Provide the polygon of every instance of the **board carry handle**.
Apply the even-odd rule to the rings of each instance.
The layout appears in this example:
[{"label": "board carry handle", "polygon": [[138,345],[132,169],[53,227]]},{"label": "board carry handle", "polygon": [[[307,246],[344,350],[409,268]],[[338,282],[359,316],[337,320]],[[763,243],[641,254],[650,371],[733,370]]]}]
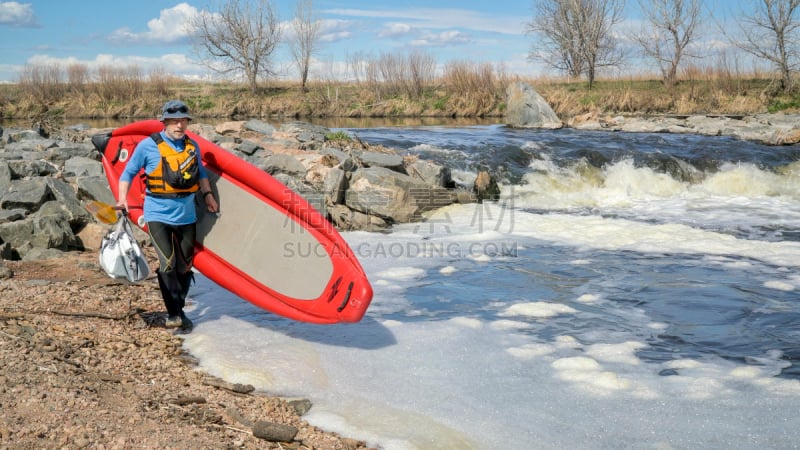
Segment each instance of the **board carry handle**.
[{"label": "board carry handle", "polygon": [[349,301],[354,285],[354,282],[350,281],[346,294],[342,302],[337,309],[337,313],[343,311]]}]

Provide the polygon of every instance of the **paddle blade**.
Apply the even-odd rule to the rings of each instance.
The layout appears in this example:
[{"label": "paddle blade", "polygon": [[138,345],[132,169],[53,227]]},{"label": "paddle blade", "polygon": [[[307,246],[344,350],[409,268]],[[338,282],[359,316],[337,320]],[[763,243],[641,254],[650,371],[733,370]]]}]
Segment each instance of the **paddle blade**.
[{"label": "paddle blade", "polygon": [[112,224],[116,223],[118,219],[117,210],[111,205],[97,201],[90,201],[85,206],[88,211],[100,222],[106,224]]}]

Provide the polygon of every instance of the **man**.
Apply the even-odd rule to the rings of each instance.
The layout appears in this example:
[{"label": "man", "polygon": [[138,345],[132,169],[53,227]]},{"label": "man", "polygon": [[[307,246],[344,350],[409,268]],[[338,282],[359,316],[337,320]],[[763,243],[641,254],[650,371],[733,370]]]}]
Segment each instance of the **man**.
[{"label": "man", "polygon": [[202,163],[201,152],[197,143],[186,136],[186,130],[191,117],[187,106],[179,100],[170,100],[163,105],[161,119],[165,127],[162,131],[142,140],[137,146],[120,177],[118,188],[119,193],[118,207],[128,209],[127,195],[132,180],[144,169],[146,184],[146,192],[143,208],[143,215],[150,237],[159,257],[158,282],[168,316],[164,327],[188,330],[194,325],[183,311],[186,296],[193,278],[192,266],[196,228],[195,196],[199,192],[209,212],[217,213],[218,206]]}]

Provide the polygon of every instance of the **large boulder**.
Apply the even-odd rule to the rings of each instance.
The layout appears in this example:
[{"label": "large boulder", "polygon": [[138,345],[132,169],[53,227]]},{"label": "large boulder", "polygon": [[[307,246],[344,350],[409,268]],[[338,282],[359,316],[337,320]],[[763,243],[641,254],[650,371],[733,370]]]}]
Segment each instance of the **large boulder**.
[{"label": "large boulder", "polygon": [[403,223],[417,221],[422,219],[422,214],[437,208],[453,204],[456,200],[453,191],[435,187],[406,175],[379,167],[358,169],[352,176],[349,187],[346,193],[346,205],[352,209],[367,214],[373,214],[395,223]]},{"label": "large boulder", "polygon": [[532,86],[523,82],[517,81],[509,85],[507,89],[507,99],[506,122],[510,127],[527,128],[534,128],[557,129],[562,128],[563,124],[549,105],[540,94],[538,94]]},{"label": "large boulder", "polygon": [[51,197],[51,192],[45,179],[42,177],[31,179],[12,180],[8,188],[0,199],[0,209],[14,209],[19,208],[33,211],[37,211],[41,205]]}]

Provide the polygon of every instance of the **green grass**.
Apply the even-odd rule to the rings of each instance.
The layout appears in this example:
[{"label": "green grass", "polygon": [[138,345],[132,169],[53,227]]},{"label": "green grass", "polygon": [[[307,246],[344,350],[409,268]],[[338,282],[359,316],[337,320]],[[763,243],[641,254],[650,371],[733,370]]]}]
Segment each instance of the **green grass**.
[{"label": "green grass", "polygon": [[448,97],[443,97],[436,100],[433,105],[434,109],[439,110],[445,110],[448,101]]},{"label": "green grass", "polygon": [[347,132],[339,130],[334,132],[328,133],[324,136],[326,141],[342,142],[348,142],[352,141],[352,138]]},{"label": "green grass", "polygon": [[775,101],[769,104],[767,108],[768,112],[775,113],[788,110],[795,110],[800,109],[800,96],[795,96],[788,99]]}]

